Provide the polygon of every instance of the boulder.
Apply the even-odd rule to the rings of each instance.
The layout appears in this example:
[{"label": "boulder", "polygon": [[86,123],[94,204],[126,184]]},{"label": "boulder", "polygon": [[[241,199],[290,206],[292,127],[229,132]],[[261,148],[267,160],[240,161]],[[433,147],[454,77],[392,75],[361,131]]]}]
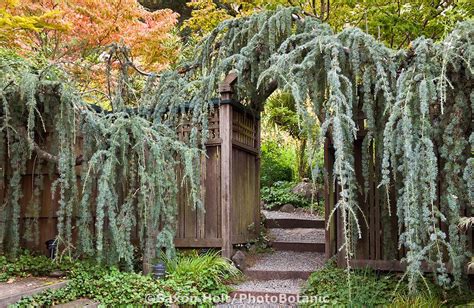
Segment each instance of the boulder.
[{"label": "boulder", "polygon": [[50,272],[48,276],[50,277],[59,278],[66,276],[66,273],[62,271],[58,270],[56,270],[51,272]]},{"label": "boulder", "polygon": [[297,195],[298,195],[307,199],[311,199],[313,195],[316,200],[318,193],[318,188],[317,184],[314,184],[310,182],[299,182],[292,190],[292,192]]},{"label": "boulder", "polygon": [[244,253],[242,251],[238,250],[237,251],[234,255],[233,255],[231,259],[236,267],[242,271],[245,271],[246,267],[246,257]]},{"label": "boulder", "polygon": [[293,205],[289,204],[286,204],[282,206],[279,210],[279,211],[287,213],[293,213],[295,211],[295,207]]},{"label": "boulder", "polygon": [[257,253],[257,247],[258,249],[257,245],[253,244],[252,245],[251,244],[249,248],[248,246],[248,251],[250,254],[254,254]]}]

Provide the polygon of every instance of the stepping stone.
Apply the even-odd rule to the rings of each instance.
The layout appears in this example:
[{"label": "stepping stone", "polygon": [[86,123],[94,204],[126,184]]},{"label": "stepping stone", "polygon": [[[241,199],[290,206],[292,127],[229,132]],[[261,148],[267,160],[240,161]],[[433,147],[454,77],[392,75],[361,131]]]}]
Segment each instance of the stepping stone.
[{"label": "stepping stone", "polygon": [[271,240],[271,245],[274,250],[279,251],[291,251],[302,252],[306,251],[313,252],[325,252],[325,229],[301,228],[286,229],[278,228],[272,228],[268,230],[268,234]]},{"label": "stepping stone", "polygon": [[286,279],[307,279],[311,273],[321,268],[324,265],[325,257],[324,253],[306,252],[274,251],[276,252],[262,254],[258,256],[253,265],[249,266],[245,272],[245,275],[251,279],[258,280],[270,280],[277,279],[281,280]]},{"label": "stepping stone", "polygon": [[14,281],[10,283],[6,282],[0,283],[0,307],[5,307],[18,301],[23,297],[31,296],[50,289],[51,290],[59,289],[67,285],[67,281],[62,279],[46,277],[26,277],[24,278],[18,278]]}]

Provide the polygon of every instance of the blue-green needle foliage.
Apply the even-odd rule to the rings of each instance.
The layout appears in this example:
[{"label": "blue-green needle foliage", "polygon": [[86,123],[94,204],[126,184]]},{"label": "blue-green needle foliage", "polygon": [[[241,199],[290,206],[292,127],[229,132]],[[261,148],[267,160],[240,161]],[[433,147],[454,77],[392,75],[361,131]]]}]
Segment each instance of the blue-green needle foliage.
[{"label": "blue-green needle foliage", "polygon": [[[142,245],[146,246],[155,226],[164,226],[157,236],[159,245],[172,247],[176,210],[176,193],[182,183],[171,165],[184,164],[184,172],[191,184],[191,195],[197,204],[199,197],[199,167],[196,163],[207,136],[207,118],[220,81],[232,70],[237,74],[237,98],[257,110],[262,110],[265,99],[277,88],[291,93],[295,100],[301,128],[310,133],[316,116],[321,124],[321,136],[330,136],[335,150],[334,170],[327,170],[340,188],[339,199],[334,210],[339,210],[343,221],[345,241],[342,248],[348,261],[354,256],[357,239],[362,236],[360,225],[366,223],[358,204],[359,196],[379,191],[383,220],[390,220],[390,215],[397,215],[399,226],[398,235],[384,229],[384,256],[391,257],[398,255],[398,247],[390,244],[396,239],[406,252],[407,273],[410,289],[416,290],[422,277],[421,263],[425,260],[436,269],[438,283],[445,286],[460,285],[463,265],[467,257],[466,238],[457,227],[461,210],[471,214],[473,178],[472,165],[472,113],[474,102],[473,72],[474,40],[474,22],[462,22],[441,43],[419,37],[407,50],[393,51],[359,29],[350,28],[336,34],[327,26],[291,7],[222,22],[203,42],[183,70],[166,72],[158,77],[150,76],[143,91],[130,96],[127,78],[122,78],[112,99],[114,110],[108,114],[98,114],[89,110],[75,91],[65,83],[56,83],[52,88],[57,100],[48,103],[55,115],[51,124],[56,128],[60,199],[59,234],[66,242],[70,241],[73,215],[78,210],[80,219],[76,222],[81,233],[78,249],[102,258],[131,260],[132,251],[129,245],[132,227],[138,226]],[[45,113],[42,106],[51,99],[41,90],[49,83],[41,73],[34,72],[17,80],[7,73],[0,91],[3,111],[1,132],[9,144],[8,153],[12,169],[18,174],[24,167],[21,162],[37,150],[31,141],[52,113]],[[19,174],[10,179],[9,201],[5,209],[11,223],[5,237],[13,242],[9,247],[18,248],[18,226]],[[353,145],[359,130],[367,131],[363,141],[362,168],[365,184],[358,185],[355,174]],[[74,143],[79,132],[83,135],[84,159],[80,189],[76,190]],[[174,132],[185,111],[194,125],[187,144],[176,139]],[[368,176],[370,164],[376,166],[374,178],[381,185],[370,188]],[[131,99],[138,108],[136,113],[124,112]],[[444,263],[451,261],[454,275],[448,276]],[[97,184],[98,196],[91,196],[91,190]],[[94,223],[96,233],[89,232]]]}]

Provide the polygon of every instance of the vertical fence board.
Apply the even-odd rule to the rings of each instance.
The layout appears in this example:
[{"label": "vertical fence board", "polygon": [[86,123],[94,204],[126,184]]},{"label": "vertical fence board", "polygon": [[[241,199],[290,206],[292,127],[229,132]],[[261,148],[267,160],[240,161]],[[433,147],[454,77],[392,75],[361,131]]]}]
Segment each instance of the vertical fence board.
[{"label": "vertical fence board", "polygon": [[218,148],[216,146],[208,147],[207,150],[208,155],[206,172],[207,174],[205,182],[206,192],[204,200],[205,210],[205,238],[217,238],[220,236],[219,231],[220,224],[218,219],[219,217],[219,193],[218,189],[219,183],[217,175],[220,171],[219,166]]}]

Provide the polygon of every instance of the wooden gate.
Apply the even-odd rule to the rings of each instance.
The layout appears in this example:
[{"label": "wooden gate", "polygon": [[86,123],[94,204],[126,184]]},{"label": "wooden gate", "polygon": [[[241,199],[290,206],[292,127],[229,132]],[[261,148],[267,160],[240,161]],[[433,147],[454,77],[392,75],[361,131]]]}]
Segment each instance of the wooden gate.
[{"label": "wooden gate", "polygon": [[[222,97],[209,117],[209,139],[206,145],[207,158],[201,164],[201,173],[203,185],[202,190],[204,205],[204,210],[195,209],[187,203],[188,198],[186,189],[182,189],[179,196],[179,204],[178,225],[175,243],[177,247],[218,247],[222,249],[224,256],[230,257],[232,253],[232,245],[247,242],[257,237],[260,220],[260,197],[259,193],[260,181],[259,165],[260,133],[259,129],[260,123],[259,117],[248,111],[246,107],[226,96],[228,94],[223,90]],[[189,133],[192,127],[188,123],[180,126],[179,133],[182,139]]]}]

